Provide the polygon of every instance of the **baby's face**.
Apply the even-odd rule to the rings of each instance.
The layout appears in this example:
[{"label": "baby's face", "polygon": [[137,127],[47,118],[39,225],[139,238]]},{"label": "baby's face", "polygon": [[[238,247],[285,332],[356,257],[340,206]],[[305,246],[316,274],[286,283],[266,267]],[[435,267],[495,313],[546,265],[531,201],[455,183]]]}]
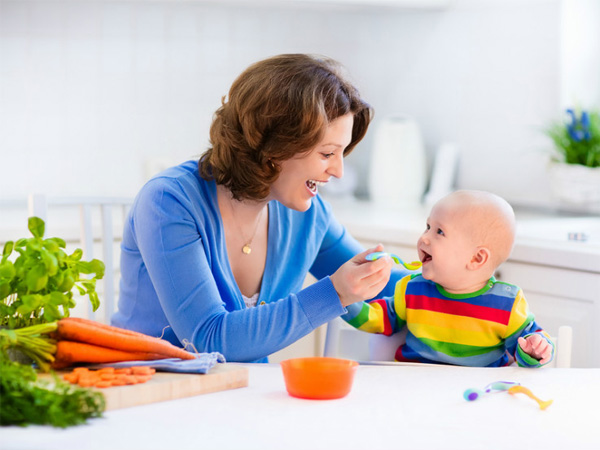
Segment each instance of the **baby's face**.
[{"label": "baby's face", "polygon": [[438,203],[433,208],[427,221],[426,229],[419,239],[417,244],[420,259],[423,263],[422,270],[423,277],[442,285],[445,289],[450,290],[462,285],[468,273],[467,266],[477,251],[477,248],[471,236],[472,224],[468,214],[464,209]]}]

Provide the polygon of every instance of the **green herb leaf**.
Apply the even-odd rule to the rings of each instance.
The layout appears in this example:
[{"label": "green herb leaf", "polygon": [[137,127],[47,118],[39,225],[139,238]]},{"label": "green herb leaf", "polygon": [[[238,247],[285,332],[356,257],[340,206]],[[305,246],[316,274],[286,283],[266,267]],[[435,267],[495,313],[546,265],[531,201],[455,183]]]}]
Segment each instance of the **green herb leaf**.
[{"label": "green herb leaf", "polygon": [[28,290],[32,292],[38,292],[46,286],[48,279],[47,271],[46,267],[42,264],[38,264],[29,271],[26,276],[26,281]]},{"label": "green herb leaf", "polygon": [[0,425],[18,425],[25,426],[29,424],[50,425],[63,428],[84,423],[88,418],[101,417],[106,405],[104,395],[100,392],[71,385],[54,376],[52,381],[39,380],[32,367],[11,362],[5,357],[0,356],[0,370],[2,374],[0,378]]},{"label": "green herb leaf", "polygon": [[34,237],[41,238],[43,237],[45,230],[45,224],[43,220],[38,217],[33,216],[28,219],[28,228]]},{"label": "green herb leaf", "polygon": [[12,262],[10,261],[5,261],[1,263],[0,264],[0,278],[4,278],[11,279],[15,277],[16,271]]},{"label": "green herb leaf", "polygon": [[3,251],[3,258],[6,258],[11,254],[14,247],[14,242],[12,241],[7,241],[4,246]]}]

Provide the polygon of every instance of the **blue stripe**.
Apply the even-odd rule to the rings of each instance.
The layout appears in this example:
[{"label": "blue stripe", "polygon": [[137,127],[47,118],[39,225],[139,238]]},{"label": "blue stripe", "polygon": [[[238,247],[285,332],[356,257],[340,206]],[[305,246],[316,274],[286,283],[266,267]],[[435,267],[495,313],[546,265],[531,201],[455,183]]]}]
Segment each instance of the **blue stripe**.
[{"label": "blue stripe", "polygon": [[406,295],[417,295],[465,303],[480,306],[486,306],[505,311],[511,311],[513,306],[518,289],[516,286],[502,283],[495,283],[491,289],[481,295],[470,298],[454,298],[443,295],[438,289],[436,285],[424,279],[420,279],[418,283],[416,279],[408,283]]},{"label": "blue stripe", "polygon": [[406,343],[402,349],[403,355],[410,359],[421,360],[422,362],[441,363],[464,366],[475,367],[498,367],[506,365],[509,360],[504,347],[491,349],[489,353],[474,356],[459,358],[450,356],[432,349],[423,343],[410,332],[407,334]]}]

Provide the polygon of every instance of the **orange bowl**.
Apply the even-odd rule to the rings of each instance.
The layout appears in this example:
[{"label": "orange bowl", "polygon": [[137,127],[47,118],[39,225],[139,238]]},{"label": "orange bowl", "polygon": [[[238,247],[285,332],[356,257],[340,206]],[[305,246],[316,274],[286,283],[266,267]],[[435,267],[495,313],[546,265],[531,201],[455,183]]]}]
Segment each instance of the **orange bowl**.
[{"label": "orange bowl", "polygon": [[358,363],[352,360],[324,357],[308,357],[283,360],[281,364],[287,391],[291,396],[308,399],[335,399],[344,397],[350,392]]}]

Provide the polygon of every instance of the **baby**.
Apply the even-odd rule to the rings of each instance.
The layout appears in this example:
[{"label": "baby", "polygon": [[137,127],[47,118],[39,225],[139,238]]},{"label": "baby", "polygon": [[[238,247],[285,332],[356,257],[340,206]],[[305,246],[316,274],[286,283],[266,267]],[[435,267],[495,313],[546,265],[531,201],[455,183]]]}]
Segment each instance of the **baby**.
[{"label": "baby", "polygon": [[515,239],[515,217],[511,206],[503,199],[493,194],[481,191],[456,191],[443,198],[433,206],[424,232],[418,240],[418,250],[423,272],[407,276],[397,283],[394,296],[351,305],[347,307],[348,311],[342,318],[354,327],[367,332],[390,335],[407,326],[406,342],[397,349],[395,356],[397,361],[439,363],[467,366],[494,367],[511,364],[514,358],[520,367],[541,367],[553,359],[554,345],[547,334],[536,323],[521,289],[514,285],[496,280],[493,275],[498,266],[509,257]]}]

